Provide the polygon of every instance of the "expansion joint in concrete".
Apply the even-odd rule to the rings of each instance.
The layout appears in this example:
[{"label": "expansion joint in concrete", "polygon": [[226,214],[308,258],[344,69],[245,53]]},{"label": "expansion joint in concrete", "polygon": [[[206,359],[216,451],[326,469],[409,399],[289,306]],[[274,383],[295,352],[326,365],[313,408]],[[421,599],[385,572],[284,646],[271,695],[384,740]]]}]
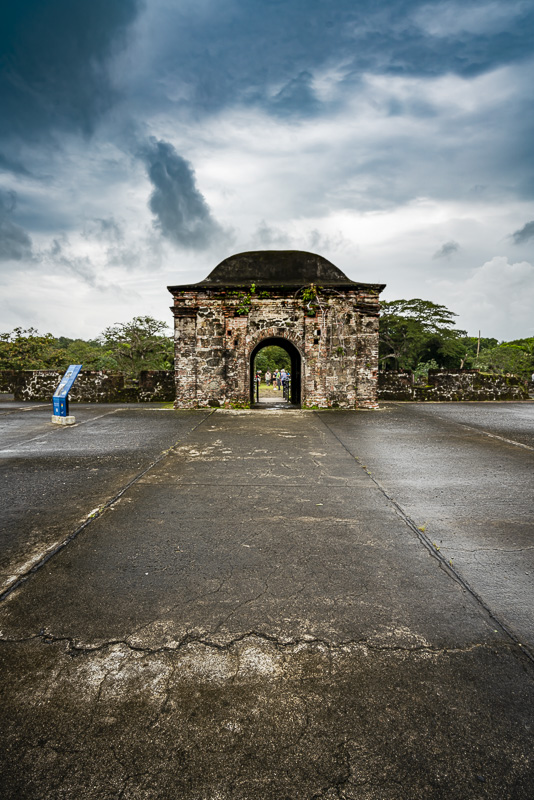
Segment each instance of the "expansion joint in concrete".
[{"label": "expansion joint in concrete", "polygon": [[322,415],[317,415],[325,427],[338,442],[350,457],[354,459],[370,478],[377,488],[394,508],[396,512],[423,545],[432,558],[436,559],[441,569],[443,570],[467,592],[471,595],[492,621],[505,635],[511,639],[514,644],[534,663],[534,652],[530,648],[523,644],[510,628],[502,621],[496,615],[462,575],[456,570],[451,560],[447,560],[431,540],[402,507],[388,492],[385,488],[362,462],[360,458],[349,450],[349,449],[326,422]]},{"label": "expansion joint in concrete", "polygon": [[474,427],[448,418],[440,417],[438,414],[437,418],[445,422],[454,424],[472,432],[493,438],[511,445],[532,451],[534,451],[534,447],[499,435],[485,430],[481,428]]},{"label": "expansion joint in concrete", "polygon": [[0,603],[8,598],[14,591],[20,587],[72,541],[96,519],[100,517],[108,510],[117,503],[130,488],[136,484],[159,463],[173,452],[180,443],[215,413],[216,409],[212,409],[195,425],[188,431],[186,435],[178,440],[170,447],[161,452],[150,464],[135,476],[118,492],[99,507],[91,511],[81,525],[50,549],[26,571],[18,575],[12,582],[0,595]]}]

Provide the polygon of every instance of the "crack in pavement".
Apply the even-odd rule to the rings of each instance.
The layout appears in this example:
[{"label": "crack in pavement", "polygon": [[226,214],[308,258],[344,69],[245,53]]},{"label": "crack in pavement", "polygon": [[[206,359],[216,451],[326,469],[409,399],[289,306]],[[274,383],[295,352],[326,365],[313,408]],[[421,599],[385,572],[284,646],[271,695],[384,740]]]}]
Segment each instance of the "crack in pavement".
[{"label": "crack in pavement", "polygon": [[234,609],[227,614],[226,617],[221,620],[210,633],[215,636],[218,632],[239,610],[265,596],[269,590],[268,582],[272,575],[277,572],[277,568],[275,566],[262,581],[264,586],[263,590],[256,595],[245,600],[238,602]]},{"label": "crack in pavement", "polygon": [[[114,647],[121,646],[132,652],[150,655],[178,653],[192,645],[199,645],[215,651],[227,652],[239,645],[257,640],[271,645],[282,653],[300,652],[305,649],[321,648],[330,652],[345,653],[352,650],[369,650],[373,652],[393,653],[397,652],[412,653],[423,653],[431,655],[465,653],[481,650],[495,651],[497,647],[512,650],[513,646],[502,641],[490,643],[475,642],[461,647],[434,647],[428,644],[392,645],[380,644],[370,638],[352,639],[334,642],[318,637],[310,636],[286,638],[282,639],[276,636],[253,630],[241,634],[224,643],[214,641],[204,637],[189,633],[176,642],[155,647],[132,644],[127,638],[110,639],[91,646],[76,644],[75,638],[64,636],[55,636],[43,630],[29,637],[17,638],[0,638],[0,644],[22,644],[41,641],[44,645],[67,644],[67,653],[74,656],[95,654]],[[527,654],[526,649],[518,645],[521,652]]]},{"label": "crack in pavement", "polygon": [[338,776],[312,796],[311,800],[319,800],[327,798],[333,790],[338,798],[341,800],[346,796],[342,794],[344,786],[353,778],[353,773],[351,755],[347,751],[347,746],[350,742],[341,742],[337,749],[341,755],[344,772]]}]

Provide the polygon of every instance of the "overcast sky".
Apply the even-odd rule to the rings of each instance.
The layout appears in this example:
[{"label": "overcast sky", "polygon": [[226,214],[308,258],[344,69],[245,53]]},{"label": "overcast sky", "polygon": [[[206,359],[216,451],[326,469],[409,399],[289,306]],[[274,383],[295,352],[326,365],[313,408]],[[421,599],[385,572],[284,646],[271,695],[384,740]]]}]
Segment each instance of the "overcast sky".
[{"label": "overcast sky", "polygon": [[442,1],[390,0],[6,0],[0,12],[0,331],[29,326],[57,335],[94,337],[110,324],[146,314],[171,322],[169,285],[202,280],[225,256],[252,249],[299,249],[320,253],[357,281],[387,283],[383,299],[419,297],[443,304],[458,314],[458,327],[503,339],[534,335],[534,0]]}]

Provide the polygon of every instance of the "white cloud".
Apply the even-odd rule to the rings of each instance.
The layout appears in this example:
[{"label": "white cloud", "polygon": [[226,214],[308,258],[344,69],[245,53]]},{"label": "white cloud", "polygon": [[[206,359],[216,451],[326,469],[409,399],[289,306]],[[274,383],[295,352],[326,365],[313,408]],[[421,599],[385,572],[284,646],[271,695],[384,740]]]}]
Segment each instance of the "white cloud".
[{"label": "white cloud", "polygon": [[[532,262],[532,240],[524,237],[515,245],[509,235],[534,218],[534,204],[516,191],[519,179],[529,174],[520,134],[526,117],[517,113],[522,92],[530,91],[528,70],[522,65],[501,68],[468,78],[442,72],[430,77],[371,73],[351,74],[345,52],[338,62],[330,58],[327,67],[310,69],[312,89],[328,111],[301,121],[272,116],[258,104],[227,106],[209,116],[184,112],[181,83],[165,72],[172,102],[147,104],[127,135],[135,103],[125,98],[116,116],[109,115],[91,140],[63,136],[61,152],[36,151],[31,174],[12,178],[20,199],[12,222],[27,232],[37,256],[35,262],[20,260],[5,278],[3,324],[39,324],[58,333],[93,335],[107,325],[143,313],[169,319],[166,285],[202,280],[220,260],[234,252],[265,247],[313,250],[330,259],[354,279],[388,284],[387,298],[420,296],[446,305],[461,315],[458,325],[477,331],[481,317],[499,328],[487,335],[525,335],[532,315],[497,282],[493,253],[502,252],[512,282],[515,266],[504,257],[513,254],[519,265]],[[196,185],[214,219],[226,230],[233,229],[233,240],[222,243],[207,237],[204,253],[178,252],[153,227],[148,202],[154,188],[140,162],[133,157],[131,142],[150,135],[170,143],[195,172]],[[46,282],[46,304],[29,285],[38,271]],[[443,31],[452,5],[437,8]],[[172,218],[165,229],[171,240],[176,220]],[[520,274],[527,284],[516,295],[528,290],[530,271]],[[139,58],[139,75],[144,74],[146,60]],[[473,17],[466,13],[461,17],[464,28]],[[16,302],[16,295],[27,297],[27,303]],[[514,312],[503,312],[505,300]],[[515,102],[515,115],[508,112]]]},{"label": "white cloud", "polygon": [[484,335],[506,340],[534,336],[534,266],[526,261],[511,263],[506,256],[496,256],[476,269],[465,280],[442,280],[437,283],[445,299],[444,303],[461,314],[462,324],[467,325],[473,334],[480,330]]},{"label": "white cloud", "polygon": [[505,30],[509,25],[513,25],[519,16],[529,9],[530,3],[525,0],[517,2],[499,2],[492,0],[491,2],[473,3],[443,2],[438,5],[433,4],[424,6],[414,14],[414,20],[426,33],[436,37],[449,37],[464,33],[479,35],[492,33]]}]

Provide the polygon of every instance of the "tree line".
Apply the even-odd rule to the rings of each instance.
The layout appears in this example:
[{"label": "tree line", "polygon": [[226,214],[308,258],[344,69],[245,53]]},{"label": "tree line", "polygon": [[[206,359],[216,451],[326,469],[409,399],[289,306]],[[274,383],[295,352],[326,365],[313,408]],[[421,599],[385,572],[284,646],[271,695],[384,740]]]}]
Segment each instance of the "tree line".
[{"label": "tree line", "polygon": [[381,369],[408,370],[414,372],[416,378],[421,377],[431,369],[443,368],[448,369],[471,368],[494,374],[512,374],[525,379],[530,379],[534,370],[534,337],[499,342],[496,338],[467,336],[467,331],[456,329],[454,319],[457,315],[442,305],[417,298],[409,300],[398,300],[382,303],[379,331],[379,363]]},{"label": "tree line", "polygon": [[[379,331],[379,369],[411,370],[420,378],[431,369],[475,368],[487,373],[512,374],[528,380],[534,371],[534,336],[500,343],[496,338],[466,336],[466,332],[455,327],[455,314],[442,305],[416,298],[408,300],[396,300],[382,303]],[[144,370],[167,370],[173,368],[174,342],[166,323],[147,316],[139,316],[126,323],[117,323],[105,329],[100,336],[90,340],[55,337],[49,333],[43,335],[33,328],[23,329],[19,327],[0,335],[0,370],[66,369],[69,364],[81,363],[85,369],[115,371],[134,377]],[[288,354],[279,348],[266,348],[258,354],[256,368],[261,370],[286,367],[291,363]]]},{"label": "tree line", "polygon": [[49,333],[42,335],[34,328],[23,329],[19,327],[7,333],[0,333],[0,370],[28,370],[51,369],[64,370],[71,364],[82,364],[84,369],[95,370],[118,371],[135,378],[142,370],[168,370],[173,368],[174,358],[174,342],[166,323],[147,316],[139,316],[126,323],[118,323],[108,327],[97,338],[88,340],[56,337]]}]

